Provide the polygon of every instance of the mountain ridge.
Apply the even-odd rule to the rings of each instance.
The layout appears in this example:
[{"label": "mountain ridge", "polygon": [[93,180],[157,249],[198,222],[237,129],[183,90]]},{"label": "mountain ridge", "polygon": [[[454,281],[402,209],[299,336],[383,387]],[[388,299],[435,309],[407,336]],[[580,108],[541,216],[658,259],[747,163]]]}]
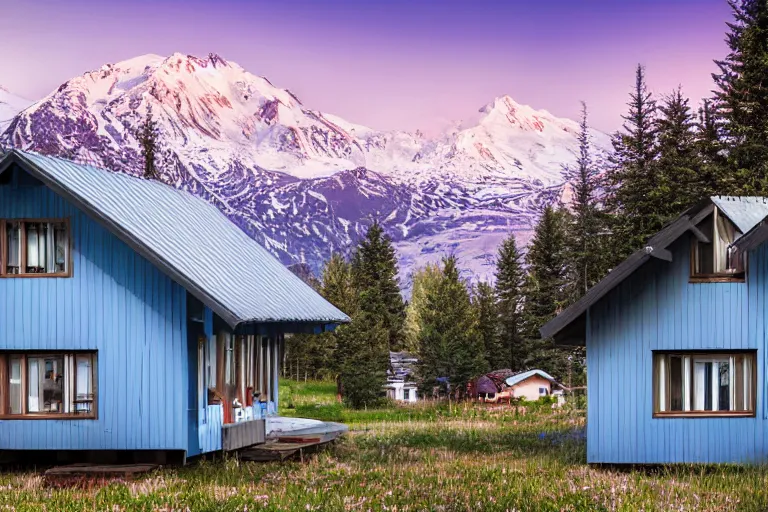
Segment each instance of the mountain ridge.
[{"label": "mountain ridge", "polygon": [[[469,278],[488,278],[496,240],[512,230],[525,241],[542,205],[561,199],[564,166],[575,163],[578,123],[516,102],[509,96],[500,96],[479,109],[478,122],[433,138],[401,131],[379,131],[309,108],[292,93],[216,54],[203,58],[175,53],[168,57],[150,54],[103,66],[68,81],[40,101],[16,114],[0,138],[11,146],[82,160],[121,172],[136,174],[141,167],[136,131],[149,105],[160,128],[160,141],[168,151],[162,178],[169,184],[207,198],[288,264],[307,263],[316,270],[332,251],[348,252],[374,218],[379,219],[395,242],[406,276],[409,270],[452,250],[458,253]],[[590,133],[599,152],[609,148],[608,136],[596,131]]]}]

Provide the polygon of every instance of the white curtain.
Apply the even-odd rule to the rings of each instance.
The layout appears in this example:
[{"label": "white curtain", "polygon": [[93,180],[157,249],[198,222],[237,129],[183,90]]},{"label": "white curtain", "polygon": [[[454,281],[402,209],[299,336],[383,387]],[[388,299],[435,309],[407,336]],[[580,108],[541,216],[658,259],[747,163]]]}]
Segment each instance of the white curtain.
[{"label": "white curtain", "polygon": [[736,233],[733,224],[721,215],[717,215],[717,234],[718,232],[717,248],[715,257],[716,273],[722,273],[726,271],[728,267],[728,247],[734,242]]},{"label": "white curtain", "polygon": [[706,392],[705,388],[706,376],[706,362],[694,362],[694,410],[702,411],[705,407],[705,398]]},{"label": "white curtain", "polygon": [[9,224],[7,225],[8,251],[8,260],[6,264],[10,267],[18,267],[20,264],[20,231],[18,225]]},{"label": "white curtain", "polygon": [[21,358],[10,358],[10,414],[21,414],[22,401],[21,374]]},{"label": "white curtain", "polygon": [[40,397],[40,386],[39,365],[37,359],[28,359],[28,373],[27,377],[28,385],[28,412],[40,412],[39,395]]}]

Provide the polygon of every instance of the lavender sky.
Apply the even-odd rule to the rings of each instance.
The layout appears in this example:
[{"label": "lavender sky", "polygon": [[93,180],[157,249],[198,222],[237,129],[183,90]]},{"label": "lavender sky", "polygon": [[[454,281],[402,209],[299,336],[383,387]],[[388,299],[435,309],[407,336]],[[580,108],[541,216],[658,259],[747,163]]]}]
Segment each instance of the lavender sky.
[{"label": "lavender sky", "polygon": [[68,79],[101,65],[148,53],[168,55],[176,51],[204,56],[212,51],[256,74],[266,76],[277,86],[291,89],[308,107],[338,115],[351,121],[380,129],[440,131],[452,120],[472,117],[479,107],[506,93],[519,102],[566,117],[577,118],[580,99],[589,103],[592,126],[610,132],[620,126],[636,63],[646,64],[650,88],[662,94],[681,84],[694,103],[711,93],[713,59],[725,56],[724,34],[730,15],[725,0],[369,0],[219,0],[215,1],[121,0],[70,0],[66,1],[0,0],[0,84],[28,99],[39,99]]}]

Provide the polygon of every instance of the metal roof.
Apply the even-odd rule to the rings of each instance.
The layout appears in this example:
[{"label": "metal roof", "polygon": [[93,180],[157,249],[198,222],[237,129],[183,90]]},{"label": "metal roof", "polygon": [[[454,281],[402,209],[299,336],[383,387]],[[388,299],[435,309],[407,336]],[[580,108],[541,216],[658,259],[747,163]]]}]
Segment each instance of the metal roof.
[{"label": "metal roof", "polygon": [[714,196],[710,198],[720,211],[721,211],[734,223],[741,233],[746,233],[763,220],[768,214],[768,198],[764,197],[744,196]]},{"label": "metal roof", "polygon": [[14,162],[94,218],[199,299],[232,327],[245,323],[295,322],[300,323],[334,323],[349,322],[349,317],[324,299],[258,243],[243,232],[214,206],[203,199],[159,182],[130,176],[31,152],[13,150],[0,160],[0,174]]},{"label": "metal roof", "polygon": [[538,369],[534,369],[514,375],[506,379],[505,383],[509,386],[513,386],[524,381],[529,378],[537,375],[555,384],[560,385],[554,378],[546,372]]}]

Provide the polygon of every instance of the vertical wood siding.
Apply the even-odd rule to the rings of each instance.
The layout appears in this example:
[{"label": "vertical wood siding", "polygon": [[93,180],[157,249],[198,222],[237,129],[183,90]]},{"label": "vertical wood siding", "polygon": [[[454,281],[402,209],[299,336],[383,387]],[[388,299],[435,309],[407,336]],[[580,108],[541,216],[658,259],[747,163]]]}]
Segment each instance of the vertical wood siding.
[{"label": "vertical wood siding", "polygon": [[[671,263],[653,259],[615,289],[588,312],[587,323],[588,408],[588,461],[593,463],[764,462],[768,459],[765,430],[768,425],[765,404],[765,318],[768,312],[768,252],[764,246],[749,254],[747,283],[689,283],[689,239],[684,237],[672,246],[673,259]],[[757,349],[757,412],[755,418],[652,418],[652,350]]]},{"label": "vertical wood siding", "polygon": [[187,449],[187,382],[186,291],[84,214],[43,186],[20,187],[0,185],[0,218],[70,217],[73,234],[73,278],[0,279],[0,350],[48,349],[53,350],[98,350],[98,420],[0,420],[0,449],[110,449]]}]

